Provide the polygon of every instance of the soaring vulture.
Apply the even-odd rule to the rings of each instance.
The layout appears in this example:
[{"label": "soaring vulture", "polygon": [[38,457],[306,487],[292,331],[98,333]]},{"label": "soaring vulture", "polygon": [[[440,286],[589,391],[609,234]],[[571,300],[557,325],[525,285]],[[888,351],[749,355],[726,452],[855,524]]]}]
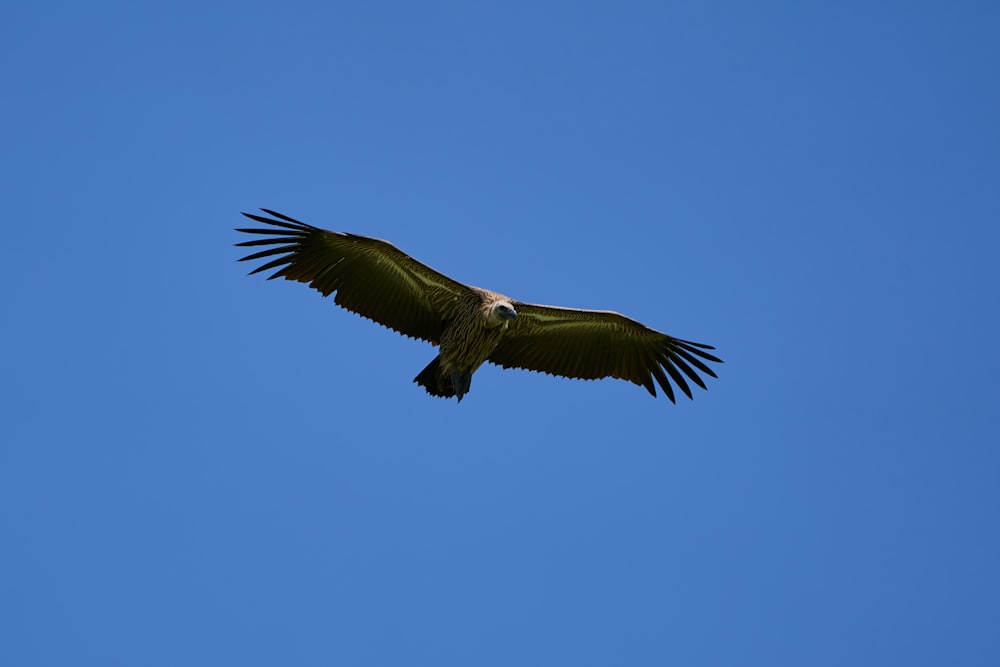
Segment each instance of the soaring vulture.
[{"label": "soaring vulture", "polygon": [[673,403],[676,397],[670,380],[692,399],[688,380],[706,389],[699,372],[717,378],[705,362],[723,363],[708,351],[714,347],[672,337],[615,312],[576,309],[524,303],[488,290],[463,284],[426,266],[384,240],[321,229],[264,208],[269,217],[246,213],[242,214],[270,228],[240,228],[236,231],[263,236],[237,246],[272,246],[244,257],[239,261],[271,259],[250,273],[278,269],[270,277],[305,282],[325,296],[333,294],[335,304],[403,334],[439,346],[439,354],[414,380],[433,396],[462,398],[470,389],[472,374],[486,361],[507,368],[518,368],[578,379],[618,378],[640,385],[655,397],[654,379]]}]

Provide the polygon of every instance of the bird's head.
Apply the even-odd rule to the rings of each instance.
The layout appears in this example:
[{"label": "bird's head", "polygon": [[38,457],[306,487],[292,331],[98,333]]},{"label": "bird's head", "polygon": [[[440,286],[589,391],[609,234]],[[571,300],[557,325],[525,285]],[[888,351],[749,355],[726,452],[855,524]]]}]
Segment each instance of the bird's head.
[{"label": "bird's head", "polygon": [[490,308],[489,321],[492,326],[497,326],[516,319],[517,313],[512,304],[508,301],[498,301]]}]

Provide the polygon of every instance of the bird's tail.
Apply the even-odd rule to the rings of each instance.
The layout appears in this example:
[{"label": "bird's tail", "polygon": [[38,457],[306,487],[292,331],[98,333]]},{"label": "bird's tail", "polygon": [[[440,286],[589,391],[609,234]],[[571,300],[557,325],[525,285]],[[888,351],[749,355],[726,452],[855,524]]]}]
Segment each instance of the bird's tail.
[{"label": "bird's tail", "polygon": [[439,377],[440,371],[440,355],[438,355],[414,378],[414,382],[425,388],[428,393],[434,396],[450,398],[456,395],[449,377]]}]

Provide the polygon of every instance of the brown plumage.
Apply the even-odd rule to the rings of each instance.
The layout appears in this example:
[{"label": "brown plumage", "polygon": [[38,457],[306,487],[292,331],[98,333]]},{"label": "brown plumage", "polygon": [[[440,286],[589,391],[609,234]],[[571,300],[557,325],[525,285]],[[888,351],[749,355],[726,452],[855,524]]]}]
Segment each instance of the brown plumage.
[{"label": "brown plumage", "polygon": [[689,398],[693,397],[687,380],[706,388],[698,372],[717,377],[705,362],[722,362],[707,351],[714,347],[671,337],[615,312],[574,309],[523,303],[497,293],[459,283],[410,257],[388,242],[374,238],[320,229],[266,209],[261,209],[272,218],[246,213],[242,215],[273,227],[237,230],[266,237],[241,243],[237,246],[273,246],[242,258],[240,262],[277,256],[250,273],[278,269],[268,279],[280,277],[306,283],[326,296],[333,294],[335,304],[401,333],[439,346],[440,353],[414,380],[434,396],[462,398],[469,390],[472,375],[485,360],[506,368],[521,368],[570,378],[595,379],[610,377],[628,380],[656,395],[654,380],[673,403],[675,396],[671,381]]}]

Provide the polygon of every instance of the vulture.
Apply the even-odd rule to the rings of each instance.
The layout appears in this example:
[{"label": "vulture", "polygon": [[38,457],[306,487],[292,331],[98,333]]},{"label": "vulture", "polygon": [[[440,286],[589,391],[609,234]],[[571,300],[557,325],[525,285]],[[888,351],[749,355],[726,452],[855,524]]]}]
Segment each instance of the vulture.
[{"label": "vulture", "polygon": [[463,284],[414,259],[389,242],[370,237],[321,229],[267,209],[260,209],[270,217],[243,212],[243,216],[269,227],[236,229],[259,237],[235,245],[246,247],[266,247],[238,261],[268,260],[249,274],[277,269],[268,279],[280,278],[305,283],[326,296],[333,294],[335,304],[404,335],[423,340],[439,348],[439,353],[413,380],[433,396],[462,399],[470,389],[472,375],[484,362],[578,379],[618,378],[634,383],[656,396],[655,382],[671,402],[675,401],[674,385],[692,399],[689,381],[705,389],[701,374],[717,377],[706,362],[723,363],[709,351],[714,347],[672,337],[614,311],[578,309],[525,303],[492,291]]}]

